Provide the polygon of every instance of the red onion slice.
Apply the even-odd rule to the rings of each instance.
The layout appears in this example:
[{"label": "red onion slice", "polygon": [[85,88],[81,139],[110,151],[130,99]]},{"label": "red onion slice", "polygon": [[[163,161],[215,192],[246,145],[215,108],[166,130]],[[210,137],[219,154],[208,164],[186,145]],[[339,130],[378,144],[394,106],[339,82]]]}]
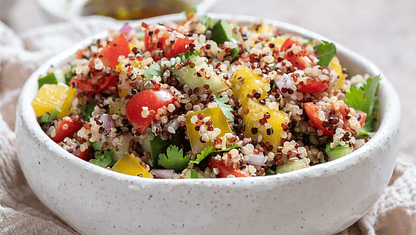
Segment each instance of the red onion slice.
[{"label": "red onion slice", "polygon": [[132,29],[128,23],[126,23],[122,28],[120,31],[120,33],[126,34],[125,35],[127,38],[131,30]]},{"label": "red onion slice", "polygon": [[265,161],[266,161],[266,157],[264,156],[262,152],[258,153],[260,154],[253,154],[255,153],[248,154],[249,158],[248,163],[252,165],[262,166],[266,166]]},{"label": "red onion slice", "polygon": [[94,119],[98,117],[98,121],[99,119],[102,123],[102,127],[104,128],[104,130],[103,134],[105,135],[109,133],[111,129],[111,128],[114,124],[114,120],[112,119],[112,115],[106,114],[101,114],[103,115],[99,115],[94,117],[89,118],[91,123]]}]

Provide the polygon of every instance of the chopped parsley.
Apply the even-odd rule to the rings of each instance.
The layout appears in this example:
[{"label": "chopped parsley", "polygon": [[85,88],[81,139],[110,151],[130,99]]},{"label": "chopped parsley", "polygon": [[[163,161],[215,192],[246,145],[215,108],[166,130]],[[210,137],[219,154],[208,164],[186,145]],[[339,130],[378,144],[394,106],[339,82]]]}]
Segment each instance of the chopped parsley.
[{"label": "chopped parsley", "polygon": [[184,156],[183,155],[183,149],[179,149],[178,146],[173,145],[169,147],[168,147],[166,151],[166,154],[162,153],[159,154],[159,158],[158,160],[159,164],[166,168],[167,169],[173,169],[177,172],[179,172],[183,170],[188,164],[189,160],[190,160],[188,155]]},{"label": "chopped parsley", "polygon": [[162,77],[162,70],[159,64],[155,62],[152,62],[148,69],[144,72],[145,79],[148,81],[151,81],[155,75],[156,76]]},{"label": "chopped parsley", "polygon": [[[350,91],[346,94],[346,98],[345,102],[349,104],[353,109],[360,110],[366,113],[367,115],[365,122],[365,124],[361,130],[363,136],[365,132],[371,132],[373,129],[373,124],[375,119],[373,114],[378,98],[376,97],[376,93],[381,79],[380,75],[378,75],[373,77],[369,77],[366,81],[361,84],[357,84],[357,86],[351,86]],[[367,134],[370,136],[372,134]]]},{"label": "chopped parsley", "polygon": [[48,123],[56,119],[58,114],[62,112],[62,111],[57,108],[53,108],[51,112],[51,113],[52,114],[46,113],[40,117],[40,120],[41,124]]},{"label": "chopped parsley", "polygon": [[93,103],[89,103],[87,107],[87,110],[84,110],[81,105],[78,105],[78,108],[82,111],[80,112],[84,115],[85,119],[86,120],[90,120],[88,119],[92,116],[92,112],[93,112],[96,105],[96,102],[91,102]]},{"label": "chopped parsley", "polygon": [[231,106],[232,105],[224,104],[229,101],[227,98],[223,97],[215,97],[214,99],[215,101],[221,109],[223,113],[226,117],[228,119],[232,121],[234,121],[234,116],[232,112],[233,110]]},{"label": "chopped parsley", "polygon": [[321,41],[324,43],[319,43],[315,46],[312,48],[320,54],[322,55],[318,57],[318,61],[319,60],[317,64],[323,67],[327,67],[334,56],[336,55],[337,51],[335,45],[335,44],[327,42],[328,41]]},{"label": "chopped parsley", "polygon": [[95,154],[95,160],[94,158],[91,162],[94,164],[104,168],[108,167],[113,161],[112,155],[113,157],[114,153],[111,149],[110,151],[104,151],[104,153],[102,153],[98,151]]}]

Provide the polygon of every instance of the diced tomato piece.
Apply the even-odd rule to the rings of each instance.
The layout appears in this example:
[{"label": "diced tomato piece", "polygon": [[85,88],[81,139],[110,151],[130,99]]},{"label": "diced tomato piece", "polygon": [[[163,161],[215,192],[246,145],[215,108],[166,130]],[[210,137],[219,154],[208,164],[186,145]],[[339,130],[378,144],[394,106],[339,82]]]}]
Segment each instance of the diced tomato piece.
[{"label": "diced tomato piece", "polygon": [[78,148],[73,152],[73,156],[74,155],[79,158],[83,160],[88,161],[91,157],[92,153],[92,149],[91,146],[87,146],[89,147],[83,151],[80,150],[80,148]]},{"label": "diced tomato piece", "polygon": [[[106,63],[104,62],[108,61],[107,65],[111,67],[113,69],[115,69],[118,64],[119,64],[118,59],[120,55],[126,56],[127,58],[130,52],[129,44],[127,40],[124,35],[125,34],[121,34],[115,38],[105,46],[102,50],[98,55],[98,57],[102,60],[105,65]],[[90,64],[91,66],[91,61]]]},{"label": "diced tomato piece", "polygon": [[[90,93],[98,93],[107,90],[111,87],[116,87],[117,77],[113,72],[105,71],[101,70],[95,72],[93,58],[89,65],[91,73],[89,74],[92,76],[87,78],[83,81],[78,78],[78,76],[73,77],[69,83],[72,86],[83,92]],[[103,61],[104,67],[110,67],[109,61]]]},{"label": "diced tomato piece", "polygon": [[[364,112],[360,110],[355,110],[356,116],[360,123],[361,127],[364,126],[367,114]],[[349,113],[349,105],[344,103],[339,109],[339,111],[343,117],[344,124],[345,123],[348,121],[345,116]]]},{"label": "diced tomato piece", "polygon": [[[173,94],[170,90],[164,89],[149,89],[141,92],[137,94],[128,101],[126,105],[126,114],[128,119],[137,132],[141,133],[145,133],[144,132],[155,118],[158,109],[164,106],[168,106],[169,104],[173,103],[177,100],[177,96]],[[144,107],[147,111],[142,112]]]},{"label": "diced tomato piece", "polygon": [[76,53],[76,58],[79,59],[83,59],[83,54],[85,51],[85,49],[79,49]]},{"label": "diced tomato piece", "polygon": [[56,134],[53,138],[53,142],[59,143],[63,141],[66,137],[72,138],[74,134],[80,130],[82,126],[82,123],[78,116],[73,116],[69,119],[64,119],[59,122],[56,130]]},{"label": "diced tomato piece", "polygon": [[319,118],[319,109],[316,105],[311,102],[306,102],[308,103],[304,103],[304,109],[309,119],[315,127],[316,128],[322,131],[323,131],[324,134],[327,135],[333,136],[334,133],[323,126],[322,122]]},{"label": "diced tomato piece", "polygon": [[315,64],[309,53],[306,51],[304,47],[297,42],[291,39],[292,38],[287,38],[283,44],[280,50],[282,51],[290,49],[292,46],[294,44],[302,48],[300,52],[296,54],[292,51],[288,51],[285,55],[285,59],[291,62],[293,66],[297,68],[302,70],[308,67],[312,66],[316,65]]},{"label": "diced tomato piece", "polygon": [[[320,110],[318,106],[311,102],[306,102],[308,103],[304,103],[304,109],[308,117],[311,122],[315,127],[316,128],[322,131],[326,135],[333,135],[335,130],[327,130],[329,129],[323,126],[323,122],[319,118],[319,112]],[[347,104],[343,104],[338,110],[335,110],[335,116],[337,116],[343,120],[344,124],[343,129],[347,131],[354,132],[347,124],[347,120],[346,116],[349,112],[349,107]],[[358,118],[361,128],[365,123],[366,115],[367,114],[359,110],[355,110],[356,114],[357,119]]]},{"label": "diced tomato piece", "polygon": [[[69,84],[74,87],[83,92],[90,93],[98,93],[107,90],[111,87],[116,87],[117,76],[114,74],[114,70],[118,64],[118,57],[121,55],[127,57],[130,52],[129,46],[128,42],[123,34],[121,34],[112,41],[107,44],[99,54],[94,57],[90,59],[89,64],[90,72],[88,77],[83,81],[77,76],[72,78]],[[98,57],[102,62],[105,68],[111,68],[107,69],[95,70],[94,61]]]},{"label": "diced tomato piece", "polygon": [[[358,110],[356,110],[356,113],[358,119],[359,119],[359,124],[360,122],[361,127],[364,126],[367,114],[365,112]],[[358,117],[359,115],[361,117],[359,118]]]},{"label": "diced tomato piece", "polygon": [[231,167],[226,166],[223,161],[224,160],[221,160],[210,158],[209,163],[211,170],[214,168],[218,168],[219,170],[219,174],[217,175],[221,178],[225,178],[229,175],[233,175],[236,177],[246,177],[248,176],[238,171]]},{"label": "diced tomato piece", "polygon": [[[308,67],[317,65],[312,61],[314,61],[304,47],[297,42],[291,39],[292,38],[287,38],[281,48],[281,52],[290,49],[294,44],[301,47],[301,51],[296,54],[292,51],[288,51],[285,55],[285,59],[291,62],[293,66],[297,68],[302,70]],[[313,78],[312,82],[304,83],[303,82],[298,85],[298,91],[302,93],[315,93],[323,91],[327,89],[329,85],[329,81],[323,81],[318,78]]]},{"label": "diced tomato piece", "polygon": [[[193,42],[194,40],[186,37],[182,34],[172,29],[169,29],[163,26],[158,26],[153,30],[151,30],[148,25],[145,32],[145,38],[144,38],[146,50],[151,52],[157,49],[163,50],[164,55],[168,60],[174,56],[185,52],[189,50],[189,44]],[[158,60],[162,58],[155,55],[153,55],[154,60]],[[168,39],[172,39],[173,40],[167,43]]]},{"label": "diced tomato piece", "polygon": [[304,82],[299,83],[297,86],[297,91],[305,94],[308,93],[315,93],[323,91],[327,89],[329,85],[329,82],[327,81],[323,81],[318,78],[313,78],[312,82],[309,83],[309,82],[305,84]]}]

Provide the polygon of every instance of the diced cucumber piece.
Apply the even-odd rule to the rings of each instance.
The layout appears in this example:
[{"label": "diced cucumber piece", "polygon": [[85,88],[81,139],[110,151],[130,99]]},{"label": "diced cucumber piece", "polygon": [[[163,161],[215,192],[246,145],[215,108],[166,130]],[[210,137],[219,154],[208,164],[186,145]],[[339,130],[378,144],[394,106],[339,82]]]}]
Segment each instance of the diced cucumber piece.
[{"label": "diced cucumber piece", "polygon": [[304,158],[293,162],[288,163],[282,166],[278,166],[276,169],[276,173],[284,173],[297,170],[304,168],[309,167],[310,159],[308,158]]},{"label": "diced cucumber piece", "polygon": [[62,70],[60,69],[58,69],[53,72],[56,78],[58,83],[61,83],[66,84],[66,81],[65,76]]},{"label": "diced cucumber piece", "polygon": [[185,180],[186,179],[189,179],[204,178],[203,173],[201,171],[199,172],[193,169],[187,169],[184,175]]},{"label": "diced cucumber piece", "polygon": [[184,58],[191,60],[191,62],[195,64],[195,67],[191,68],[189,66],[185,66],[178,70],[174,65],[169,68],[172,72],[178,79],[181,84],[186,84],[190,89],[194,89],[198,87],[203,87],[208,84],[209,88],[207,89],[214,93],[218,93],[228,88],[222,76],[212,72],[210,79],[206,79],[205,77],[199,77],[197,74],[197,69],[201,68],[207,62],[207,58],[203,57],[199,57],[198,55],[189,53],[187,54],[183,53],[179,58],[183,59]]},{"label": "diced cucumber piece", "polygon": [[38,83],[38,88],[42,87],[45,84],[55,84],[62,83],[67,85],[69,84],[69,80],[67,84],[66,79],[66,78],[61,69],[58,69],[53,72],[52,72],[41,78],[39,78]]},{"label": "diced cucumber piece", "polygon": [[331,148],[330,146],[330,142],[328,142],[326,148],[326,152],[329,158],[329,162],[330,161],[337,159],[346,155],[352,152],[352,150],[349,146],[348,144],[343,145],[339,145],[334,148]]},{"label": "diced cucumber piece", "polygon": [[[237,26],[226,21],[220,20],[213,25],[212,32],[211,40],[215,41],[218,45],[224,44],[224,42],[234,42],[237,40],[233,37],[236,37],[236,35],[232,33],[233,28],[237,27]],[[237,55],[239,51],[238,48],[234,47],[229,55],[233,57]]]},{"label": "diced cucumber piece", "polygon": [[101,150],[103,143],[102,141],[98,141],[96,142],[92,142],[91,144],[92,148],[96,151],[101,151]]},{"label": "diced cucumber piece", "polygon": [[113,149],[114,153],[113,158],[115,162],[116,162],[122,158],[124,154],[128,152],[130,146],[130,142],[133,137],[131,134],[127,134],[129,135],[123,136],[121,143],[121,144],[118,151],[116,151],[116,146],[112,146],[111,148]]},{"label": "diced cucumber piece", "polygon": [[210,17],[206,16],[201,16],[198,18],[200,22],[202,22],[205,26],[207,30],[211,25],[212,23],[212,19]]},{"label": "diced cucumber piece", "polygon": [[227,41],[231,41],[232,39],[232,28],[231,24],[226,21],[220,20],[218,20],[214,25],[212,29],[212,33],[211,40],[215,41],[218,45],[223,44]]},{"label": "diced cucumber piece", "polygon": [[38,79],[38,89],[39,89],[45,84],[57,84],[58,82],[58,81],[54,73],[50,73],[45,76]]}]

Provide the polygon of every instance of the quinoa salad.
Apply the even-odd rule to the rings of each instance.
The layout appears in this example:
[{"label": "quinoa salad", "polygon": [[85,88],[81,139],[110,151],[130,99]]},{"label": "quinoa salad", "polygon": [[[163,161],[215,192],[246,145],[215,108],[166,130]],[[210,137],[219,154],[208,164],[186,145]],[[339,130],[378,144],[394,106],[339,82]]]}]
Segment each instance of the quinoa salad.
[{"label": "quinoa salad", "polygon": [[200,16],[190,11],[181,23],[167,22],[153,25],[142,23],[140,28],[133,29],[127,24],[119,31],[110,30],[107,38],[92,41],[90,45],[77,51],[72,62],[60,68],[51,67],[46,75],[38,79],[39,91],[31,103],[42,129],[50,138],[68,152],[81,159],[110,170],[139,177],[173,179],[198,178],[254,177],[284,173],[331,161],[349,154],[364,145],[374,134],[375,129],[377,98],[376,94],[380,76],[350,75],[337,58],[335,44],[324,40],[305,38],[291,33],[281,33],[279,29],[260,20],[250,24],[222,20],[214,21],[206,16]]}]

